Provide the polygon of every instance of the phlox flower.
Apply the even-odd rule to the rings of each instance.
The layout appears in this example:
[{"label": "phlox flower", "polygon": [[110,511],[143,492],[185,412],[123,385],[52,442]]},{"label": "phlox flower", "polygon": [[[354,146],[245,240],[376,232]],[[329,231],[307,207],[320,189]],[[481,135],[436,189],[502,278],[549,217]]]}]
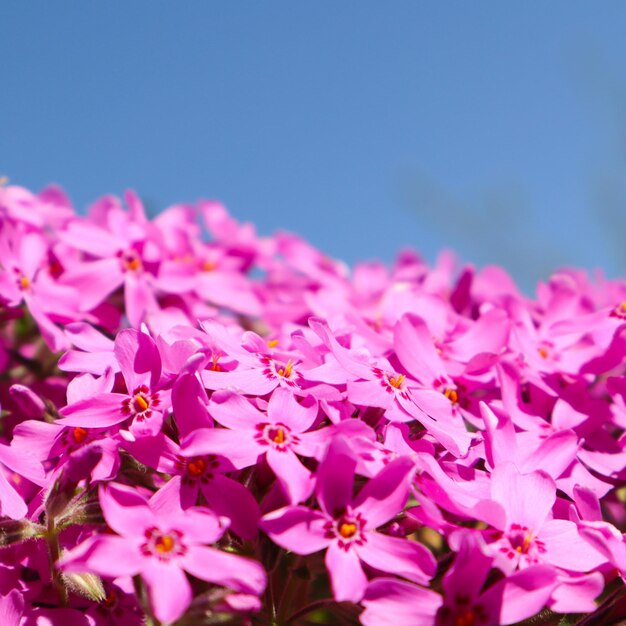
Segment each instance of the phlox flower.
[{"label": "phlox flower", "polygon": [[269,513],[262,518],[260,526],[276,544],[303,556],[326,549],[325,561],[330,577],[334,598],[338,601],[360,601],[367,586],[367,577],[362,566],[362,562],[377,570],[397,574],[419,583],[426,584],[435,573],[436,565],[434,557],[422,544],[405,539],[391,536],[375,530],[391,520],[403,507],[407,499],[409,482],[412,475],[413,464],[410,459],[401,457],[392,461],[376,476],[367,482],[356,497],[352,497],[356,461],[344,439],[337,436],[330,445],[326,456],[316,472],[316,494],[321,510],[315,510],[302,506],[288,506]]},{"label": "phlox flower", "polygon": [[119,333],[115,341],[114,352],[127,388],[127,393],[114,393],[110,391],[102,391],[89,398],[82,399],[71,403],[60,412],[63,418],[56,423],[70,426],[105,428],[131,420],[130,431],[136,436],[153,435],[161,430],[165,412],[169,409],[170,392],[160,385],[161,359],[155,342],[146,334],[130,328]]},{"label": "phlox flower", "polygon": [[148,588],[152,610],[157,618],[166,623],[173,622],[182,616],[192,600],[192,590],[185,571],[200,579],[250,594],[261,594],[265,587],[267,577],[262,567],[252,560],[208,546],[220,539],[228,524],[228,520],[218,517],[206,508],[193,507],[183,511],[176,503],[178,496],[173,489],[165,487],[147,500],[134,489],[117,484],[112,484],[101,489],[99,499],[106,523],[117,534],[96,534],[64,555],[59,565],[65,572],[92,572],[106,577],[131,576],[140,575]]}]

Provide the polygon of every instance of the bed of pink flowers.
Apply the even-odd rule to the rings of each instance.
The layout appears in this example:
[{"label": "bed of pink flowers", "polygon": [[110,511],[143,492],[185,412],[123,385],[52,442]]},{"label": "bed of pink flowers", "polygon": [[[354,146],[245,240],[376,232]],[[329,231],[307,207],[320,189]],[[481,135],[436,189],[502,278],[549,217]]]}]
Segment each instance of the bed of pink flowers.
[{"label": "bed of pink flowers", "polygon": [[2,404],[0,459],[0,625],[99,626],[237,624],[362,624],[366,626],[497,626],[517,623],[607,625],[624,623],[626,559],[626,281],[590,280],[583,271],[564,270],[538,285],[534,300],[523,295],[503,269],[460,267],[446,254],[431,268],[412,252],[402,253],[392,267],[368,262],[349,269],[292,234],[259,237],[252,225],[237,223],[218,202],[174,205],[150,220],[136,194],[101,199],[79,216],[61,191],[51,187],[37,195],[19,186],[0,186],[0,397]]}]

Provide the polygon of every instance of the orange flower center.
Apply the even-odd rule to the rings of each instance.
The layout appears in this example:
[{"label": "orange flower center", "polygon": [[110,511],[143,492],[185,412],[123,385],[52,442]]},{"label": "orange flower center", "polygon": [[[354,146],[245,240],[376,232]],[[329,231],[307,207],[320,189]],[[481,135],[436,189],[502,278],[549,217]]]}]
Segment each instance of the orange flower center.
[{"label": "orange flower center", "polygon": [[347,539],[352,537],[356,534],[357,530],[357,525],[354,523],[342,522],[339,527],[339,533],[342,537]]},{"label": "orange flower center", "polygon": [[25,290],[29,288],[31,283],[29,279],[25,276],[21,276],[19,280],[19,284],[22,289]]},{"label": "orange flower center", "polygon": [[518,553],[522,554],[523,553],[527,553],[529,548],[532,541],[532,536],[530,532],[527,532],[524,537],[524,539],[522,545],[519,545],[515,547],[515,549]]},{"label": "orange flower center", "polygon": [[277,374],[282,377],[290,377],[292,372],[293,364],[290,359],[285,366],[283,369],[281,366],[281,368],[277,370]]},{"label": "orange flower center", "polygon": [[282,428],[278,428],[275,432],[273,438],[272,438],[275,443],[280,444],[284,443],[285,439],[285,433],[283,429]]},{"label": "orange flower center", "polygon": [[72,432],[73,437],[77,443],[82,443],[86,439],[88,434],[88,430],[84,428],[80,427],[75,427]]},{"label": "orange flower center", "polygon": [[187,472],[192,476],[196,477],[201,476],[205,472],[207,464],[205,460],[200,458],[188,461],[187,466]]},{"label": "orange flower center", "polygon": [[208,272],[214,271],[217,267],[216,263],[213,262],[208,260],[206,260],[202,263],[202,267],[201,265],[203,271]]},{"label": "orange flower center", "polygon": [[158,537],[154,544],[155,549],[160,553],[168,553],[173,549],[175,545],[175,541],[173,537],[169,534],[165,534]]},{"label": "orange flower center", "polygon": [[443,393],[446,398],[453,404],[456,404],[458,401],[458,393],[455,389],[446,388]]},{"label": "orange flower center", "polygon": [[134,398],[134,405],[137,412],[142,412],[148,409],[149,403],[146,398],[142,395],[137,394]]},{"label": "orange flower center", "polygon": [[397,375],[397,376],[389,378],[389,384],[393,387],[397,389],[399,389],[401,386],[406,377],[405,375]]}]

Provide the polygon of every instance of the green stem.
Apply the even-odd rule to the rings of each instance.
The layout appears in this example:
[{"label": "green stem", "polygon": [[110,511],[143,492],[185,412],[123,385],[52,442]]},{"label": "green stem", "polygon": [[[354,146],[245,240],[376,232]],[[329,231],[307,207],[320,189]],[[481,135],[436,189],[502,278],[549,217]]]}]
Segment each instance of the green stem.
[{"label": "green stem", "polygon": [[318,609],[324,608],[332,605],[336,603],[335,600],[329,598],[327,599],[321,599],[313,602],[300,609],[295,612],[284,621],[285,626],[293,622],[297,619],[306,615]]},{"label": "green stem", "polygon": [[46,538],[48,549],[51,577],[53,586],[58,594],[61,606],[65,607],[69,607],[67,590],[60,572],[56,564],[60,558],[59,532],[55,525],[54,517],[48,516]]},{"label": "green stem", "polygon": [[143,580],[139,574],[133,577],[133,584],[138,601],[144,613],[145,619],[145,626],[161,626],[160,621],[153,615],[152,608]]}]

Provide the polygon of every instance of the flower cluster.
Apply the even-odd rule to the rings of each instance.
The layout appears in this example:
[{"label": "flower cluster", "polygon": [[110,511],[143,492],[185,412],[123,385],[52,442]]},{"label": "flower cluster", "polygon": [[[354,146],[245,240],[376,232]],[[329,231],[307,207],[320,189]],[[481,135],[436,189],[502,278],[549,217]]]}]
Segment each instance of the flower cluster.
[{"label": "flower cluster", "polygon": [[413,252],[403,252],[392,267],[368,262],[349,269],[292,234],[259,237],[252,225],[238,223],[216,202],[174,205],[150,220],[135,193],[100,199],[81,217],[58,188],[36,194],[17,186],[0,186],[0,436],[0,613],[3,625],[106,626],[233,624],[341,624],[429,626],[499,626],[533,619],[532,624],[555,624],[563,613],[589,626],[616,624],[625,609],[626,541],[626,281],[590,280],[584,272],[564,269],[539,285],[534,300],[522,294],[502,269],[462,267],[444,253],[431,268]]}]

